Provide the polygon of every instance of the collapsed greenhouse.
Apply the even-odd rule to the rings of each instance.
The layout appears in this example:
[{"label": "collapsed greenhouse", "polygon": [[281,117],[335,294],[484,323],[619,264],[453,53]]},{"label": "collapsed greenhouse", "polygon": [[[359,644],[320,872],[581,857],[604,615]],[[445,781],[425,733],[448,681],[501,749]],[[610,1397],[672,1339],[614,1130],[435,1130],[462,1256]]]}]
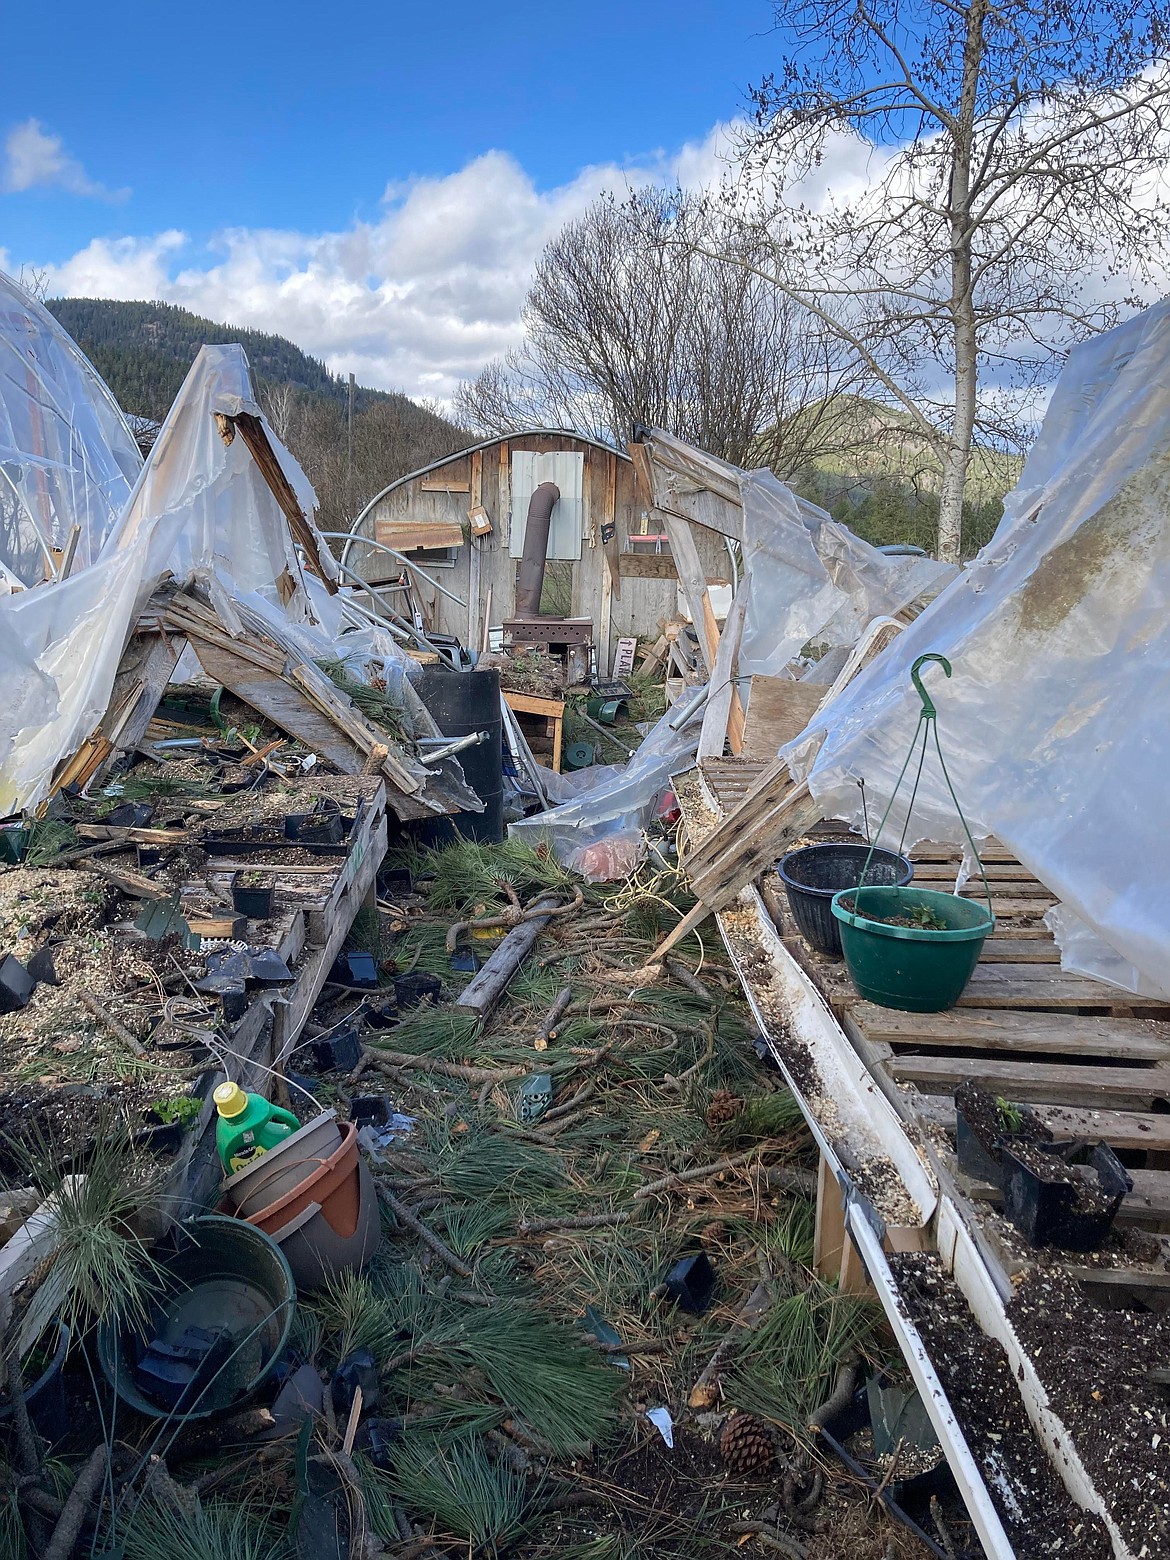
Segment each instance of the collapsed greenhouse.
[{"label": "collapsed greenhouse", "polygon": [[[1161,794],[1158,691],[1167,674],[1167,305],[1075,350],[994,540],[964,571],[873,548],[766,472],[741,472],[656,429],[637,429],[623,453],[543,429],[475,448],[386,489],[335,556],[316,524],[313,488],[264,418],[240,347],[203,347],[144,464],[111,394],[50,314],[0,279],[0,790],[1,1356],[0,1554],[25,1555],[569,1555],[1148,1556],[1170,1553],[1163,1316],[1169,1287],[1169,907],[1157,831],[1132,829]],[[576,560],[566,600],[547,594],[558,561]]]}]

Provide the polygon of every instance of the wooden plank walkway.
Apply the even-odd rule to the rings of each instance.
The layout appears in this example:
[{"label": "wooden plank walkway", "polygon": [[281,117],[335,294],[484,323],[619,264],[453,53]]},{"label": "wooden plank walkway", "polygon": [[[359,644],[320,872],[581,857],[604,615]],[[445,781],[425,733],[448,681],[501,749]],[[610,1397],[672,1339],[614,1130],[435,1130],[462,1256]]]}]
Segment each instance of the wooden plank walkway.
[{"label": "wooden plank walkway", "polygon": [[[830,960],[807,947],[790,915],[782,884],[774,873],[765,873],[758,884],[786,947],[812,980],[884,1092],[907,1122],[940,1137],[954,1132],[953,1088],[968,1079],[983,1083],[1005,1098],[1028,1102],[1058,1137],[1107,1141],[1135,1176],[1135,1192],[1123,1205],[1119,1221],[1170,1238],[1170,1004],[1130,994],[1060,968],[1060,953],[1042,918],[1056,897],[1004,847],[992,843],[984,857],[997,923],[958,1007],[943,1014],[914,1014],[881,1008],[859,999],[840,960]],[[737,805],[760,772],[756,763],[724,759],[703,762],[705,789],[725,812]],[[957,847],[927,842],[911,852],[917,884],[952,890],[962,859]],[[1122,1264],[1107,1271],[1100,1282],[1162,1286],[1170,1275]],[[994,1199],[958,1173],[953,1154],[943,1154],[960,1194],[986,1210]],[[809,831],[809,838],[845,837],[845,826],[829,822]],[[968,897],[984,893],[977,875],[960,889]],[[1004,1259],[1008,1273],[1022,1264]]]},{"label": "wooden plank walkway", "polygon": [[[808,973],[884,1091],[909,1122],[954,1134],[953,1088],[970,1078],[1003,1097],[1031,1104],[1057,1137],[1108,1141],[1135,1176],[1135,1192],[1123,1205],[1118,1220],[1170,1238],[1170,1007],[1164,1001],[1139,997],[1060,968],[1058,947],[1040,919],[1053,897],[1027,869],[997,845],[988,851],[988,877],[998,924],[958,1005],[947,1013],[916,1014],[881,1008],[858,998],[840,961],[829,960],[811,950],[794,927],[780,881],[771,874],[764,882],[765,898],[778,921],[785,945]],[[951,888],[960,859],[958,850],[926,844],[913,852],[916,883]],[[1100,1283],[1164,1288],[1170,1273],[1122,1263],[1101,1273]],[[959,1174],[953,1155],[945,1158],[959,1191],[986,1209],[995,1199]],[[1078,1276],[1097,1282],[1097,1270],[1083,1270],[1069,1259]],[[1022,1262],[1005,1256],[1005,1271],[1017,1271]],[[977,878],[963,892],[983,892]]]}]

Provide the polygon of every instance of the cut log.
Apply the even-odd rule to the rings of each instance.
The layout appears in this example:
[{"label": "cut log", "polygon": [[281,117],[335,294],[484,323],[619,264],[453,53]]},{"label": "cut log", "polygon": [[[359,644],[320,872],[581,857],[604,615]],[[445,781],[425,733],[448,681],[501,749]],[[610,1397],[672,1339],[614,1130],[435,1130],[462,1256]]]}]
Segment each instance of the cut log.
[{"label": "cut log", "polygon": [[[515,927],[503,940],[459,997],[456,1004],[484,1018],[494,1009],[510,981],[521,966],[551,917],[538,915]],[[556,908],[559,902],[555,896],[547,896],[532,907],[537,911]]]}]

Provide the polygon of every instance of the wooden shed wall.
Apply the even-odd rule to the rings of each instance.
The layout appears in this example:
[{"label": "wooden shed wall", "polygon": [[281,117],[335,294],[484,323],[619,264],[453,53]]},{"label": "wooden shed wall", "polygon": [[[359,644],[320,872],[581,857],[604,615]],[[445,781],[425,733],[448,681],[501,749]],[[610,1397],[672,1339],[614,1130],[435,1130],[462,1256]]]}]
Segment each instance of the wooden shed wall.
[{"label": "wooden shed wall", "polygon": [[[677,615],[677,577],[645,578],[620,575],[620,591],[609,588],[609,571],[602,545],[602,527],[612,515],[616,523],[618,552],[626,552],[628,534],[641,528],[642,507],[637,503],[633,465],[626,457],[565,434],[517,434],[478,450],[463,453],[388,492],[375,505],[362,530],[396,546],[391,529],[408,524],[466,522],[469,508],[479,503],[492,519],[493,534],[458,548],[454,568],[421,565],[470,606],[461,608],[420,581],[420,591],[433,631],[456,635],[466,646],[477,647],[482,639],[490,588],[490,625],[514,616],[516,561],[510,554],[511,516],[511,456],[514,449],[544,453],[567,451],[583,454],[583,505],[586,524],[580,559],[567,565],[573,577],[570,615],[592,619],[603,672],[610,669],[619,637],[657,638],[659,620]],[[731,568],[724,542],[716,534],[695,528],[695,537],[710,578],[728,580]],[[351,551],[351,564],[373,582],[396,576],[398,567],[388,555],[356,544]],[[602,628],[608,616],[608,634],[602,647]]]}]

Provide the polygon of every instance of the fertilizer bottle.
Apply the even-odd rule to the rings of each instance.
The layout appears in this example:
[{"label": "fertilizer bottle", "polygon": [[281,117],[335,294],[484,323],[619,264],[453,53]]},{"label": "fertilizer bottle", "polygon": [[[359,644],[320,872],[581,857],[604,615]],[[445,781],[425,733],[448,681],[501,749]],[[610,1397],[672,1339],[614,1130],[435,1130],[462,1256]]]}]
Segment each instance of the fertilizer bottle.
[{"label": "fertilizer bottle", "polygon": [[282,1142],[300,1128],[300,1122],[292,1113],[272,1104],[260,1094],[246,1093],[235,1082],[225,1082],[214,1090],[213,1097],[219,1116],[216,1131],[217,1149],[226,1175],[244,1169],[258,1157]]}]

